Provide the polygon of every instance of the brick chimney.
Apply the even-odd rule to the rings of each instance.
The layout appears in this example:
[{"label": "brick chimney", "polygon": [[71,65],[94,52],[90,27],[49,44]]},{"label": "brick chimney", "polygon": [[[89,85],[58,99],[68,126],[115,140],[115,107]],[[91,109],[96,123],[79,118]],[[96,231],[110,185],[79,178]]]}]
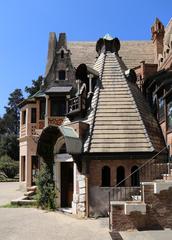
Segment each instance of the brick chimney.
[{"label": "brick chimney", "polygon": [[159,54],[163,54],[163,42],[165,30],[164,32],[164,26],[161,21],[157,18],[156,18],[155,22],[151,28],[152,35],[152,39],[154,46],[154,63],[158,63],[158,56]]}]

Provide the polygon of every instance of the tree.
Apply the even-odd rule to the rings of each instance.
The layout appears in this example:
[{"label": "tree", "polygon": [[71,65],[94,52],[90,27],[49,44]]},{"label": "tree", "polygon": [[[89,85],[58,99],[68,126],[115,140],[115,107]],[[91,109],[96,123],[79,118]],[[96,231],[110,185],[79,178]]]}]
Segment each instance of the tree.
[{"label": "tree", "polygon": [[6,111],[6,112],[3,117],[3,119],[7,135],[8,134],[13,134],[18,135],[19,131],[19,126],[20,114],[18,104],[24,100],[23,94],[21,89],[15,89],[10,95],[8,99],[8,106],[5,107]]},{"label": "tree", "polygon": [[33,95],[40,90],[41,84],[42,86],[43,77],[41,76],[39,76],[37,80],[32,80],[32,86],[30,87],[26,86],[25,88],[25,92],[29,94],[29,97]]}]

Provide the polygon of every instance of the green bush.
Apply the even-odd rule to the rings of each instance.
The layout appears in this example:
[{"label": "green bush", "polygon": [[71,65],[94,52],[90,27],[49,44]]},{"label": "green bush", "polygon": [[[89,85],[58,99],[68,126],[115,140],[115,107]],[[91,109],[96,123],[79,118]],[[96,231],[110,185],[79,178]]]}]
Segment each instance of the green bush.
[{"label": "green bush", "polygon": [[19,172],[19,162],[13,160],[9,157],[5,155],[1,157],[0,160],[0,172],[6,173],[4,174],[9,178],[14,178]]},{"label": "green bush", "polygon": [[55,210],[56,208],[56,202],[55,200],[56,196],[55,185],[53,179],[53,175],[50,168],[48,167],[46,163],[43,163],[41,167],[41,169],[37,179],[37,199],[36,197],[37,202],[37,206],[43,208],[41,209]]}]

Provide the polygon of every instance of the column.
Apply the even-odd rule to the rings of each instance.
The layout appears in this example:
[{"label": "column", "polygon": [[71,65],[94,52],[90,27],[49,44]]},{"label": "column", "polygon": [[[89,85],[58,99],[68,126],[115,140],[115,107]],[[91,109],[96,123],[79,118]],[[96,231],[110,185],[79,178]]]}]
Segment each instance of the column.
[{"label": "column", "polygon": [[89,74],[89,94],[92,94],[92,81],[93,75],[91,74]]},{"label": "column", "polygon": [[44,97],[46,98],[45,111],[45,127],[49,126],[48,125],[48,106],[49,96],[47,95]]}]

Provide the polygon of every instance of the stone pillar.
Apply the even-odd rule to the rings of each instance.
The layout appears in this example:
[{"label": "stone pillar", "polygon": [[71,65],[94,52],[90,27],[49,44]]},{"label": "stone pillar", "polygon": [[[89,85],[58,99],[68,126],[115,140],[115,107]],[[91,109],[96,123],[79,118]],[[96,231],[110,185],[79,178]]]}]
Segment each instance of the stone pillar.
[{"label": "stone pillar", "polygon": [[45,111],[45,127],[49,126],[48,125],[48,106],[49,96],[47,95],[45,96],[46,100]]},{"label": "stone pillar", "polygon": [[92,94],[92,81],[93,75],[91,74],[89,74],[89,94]]}]

